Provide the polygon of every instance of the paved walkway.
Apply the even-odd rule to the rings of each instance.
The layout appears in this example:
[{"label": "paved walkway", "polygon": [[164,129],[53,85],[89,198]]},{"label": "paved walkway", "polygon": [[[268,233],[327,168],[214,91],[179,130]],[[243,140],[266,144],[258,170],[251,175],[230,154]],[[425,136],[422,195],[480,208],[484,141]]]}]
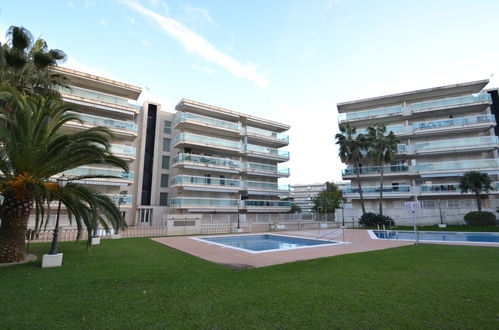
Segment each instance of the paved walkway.
[{"label": "paved walkway", "polygon": [[[196,240],[188,236],[167,237],[153,238],[153,240],[160,243],[206,260],[237,269],[261,267],[302,260],[306,260],[345,254],[355,253],[375,250],[379,250],[415,244],[412,242],[377,240],[372,240],[366,230],[352,230],[346,229],[344,234],[345,244],[312,247],[300,249],[277,251],[254,254]],[[284,235],[317,238],[322,236],[323,239],[343,241],[342,229],[322,229],[320,230],[288,231],[274,233]]]}]

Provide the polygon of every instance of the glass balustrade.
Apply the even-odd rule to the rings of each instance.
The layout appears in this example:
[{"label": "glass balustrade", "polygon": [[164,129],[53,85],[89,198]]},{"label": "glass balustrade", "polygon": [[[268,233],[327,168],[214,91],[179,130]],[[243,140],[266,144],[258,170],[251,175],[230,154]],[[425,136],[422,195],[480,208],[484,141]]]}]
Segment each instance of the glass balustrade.
[{"label": "glass balustrade", "polygon": [[118,169],[101,168],[93,167],[79,167],[65,171],[64,172],[65,174],[70,175],[75,175],[79,176],[88,175],[94,175],[113,176],[124,179],[133,180],[134,178],[134,172],[132,171],[128,172]]},{"label": "glass balustrade", "polygon": [[133,200],[133,195],[114,194],[104,194],[107,196],[111,198],[116,205],[128,205],[132,204]]},{"label": "glass balustrade", "polygon": [[483,136],[479,137],[465,138],[457,139],[441,140],[425,142],[415,143],[415,151],[421,151],[433,149],[456,148],[460,147],[473,146],[483,146],[495,144],[498,144],[499,141],[497,136]]},{"label": "glass balustrade", "polygon": [[244,200],[244,206],[251,207],[291,207],[291,202],[289,201],[284,201],[264,200]]},{"label": "glass balustrade", "polygon": [[216,167],[218,166],[223,167],[228,167],[232,169],[241,169],[241,164],[239,161],[225,158],[220,158],[208,156],[197,155],[191,154],[186,154],[180,153],[173,158],[173,165],[182,162],[187,162]]},{"label": "glass balustrade", "polygon": [[413,123],[412,126],[415,131],[420,130],[440,128],[451,127],[459,127],[469,125],[484,123],[494,123],[495,119],[493,115],[480,115],[478,116],[474,116],[458,118],[452,118],[443,120],[429,121],[425,122]]},{"label": "glass balustrade", "polygon": [[420,189],[422,193],[426,192],[431,193],[436,193],[443,192],[441,193],[450,192],[460,192],[459,185],[458,183],[446,183],[442,184],[424,184],[420,185]]},{"label": "glass balustrade", "polygon": [[254,181],[246,181],[245,185],[247,189],[248,188],[264,189],[269,190],[289,191],[291,190],[290,185],[281,185],[280,187],[277,183],[273,183]]},{"label": "glass balustrade", "polygon": [[56,88],[62,93],[78,96],[104,102],[111,103],[123,106],[136,108],[138,106],[129,103],[127,99],[111,95],[89,90],[76,87],[72,86],[71,88],[60,87]]},{"label": "glass balustrade", "polygon": [[85,114],[70,112],[71,114],[76,115],[85,123],[91,124],[97,126],[102,126],[107,127],[113,129],[118,129],[135,132],[138,132],[138,125],[132,122],[122,121],[96,116]]},{"label": "glass balustrade", "polygon": [[266,154],[272,155],[276,156],[289,158],[289,153],[288,151],[272,148],[257,145],[247,144],[247,150],[250,151]]},{"label": "glass balustrade", "polygon": [[[409,166],[404,164],[402,165],[394,165],[384,166],[383,169],[384,174],[393,173],[398,173],[409,172]],[[362,175],[377,174],[381,174],[381,170],[382,168],[378,166],[372,166],[368,167],[360,167],[359,170],[359,174]],[[343,175],[356,175],[357,173],[356,169],[352,167],[348,167],[347,169],[343,170]]]},{"label": "glass balustrade", "polygon": [[190,184],[194,185],[215,186],[220,186],[239,187],[241,183],[240,184],[240,180],[229,179],[225,178],[211,177],[206,177],[190,176],[183,175],[179,176],[176,176],[171,179],[171,185],[180,184]]},{"label": "glass balustrade", "polygon": [[[405,185],[393,186],[389,185],[383,187],[383,192],[386,193],[409,193],[411,189],[411,185]],[[380,187],[378,186],[362,186],[362,190],[363,194],[372,194],[376,193],[379,194],[380,192]],[[346,187],[342,190],[344,194],[357,194],[359,193],[359,189],[354,187]]]},{"label": "glass balustrade", "polygon": [[403,154],[407,153],[407,145],[403,144],[398,144],[397,147],[397,153],[399,154]]},{"label": "glass balustrade", "polygon": [[[389,133],[389,132],[393,132],[395,135],[403,133],[405,133],[406,129],[407,128],[403,125],[392,125],[386,127],[386,135],[390,134]],[[357,130],[355,135],[356,135],[360,134],[367,135],[368,131],[367,129],[359,129],[361,130]]]},{"label": "glass balustrade", "polygon": [[174,128],[178,123],[189,120],[205,124],[222,128],[231,130],[240,131],[241,127],[239,124],[226,121],[189,113],[180,113],[175,119],[172,124]]},{"label": "glass balustrade", "polygon": [[402,113],[403,109],[402,106],[394,106],[390,107],[386,107],[367,110],[347,113],[343,113],[339,114],[339,121],[363,119],[371,117],[385,116],[397,114]]},{"label": "glass balustrade", "polygon": [[112,153],[126,155],[131,156],[135,156],[136,154],[136,148],[130,146],[122,145],[112,144],[111,143],[110,150]]},{"label": "glass balustrade", "polygon": [[416,167],[419,172],[432,171],[440,171],[463,170],[476,170],[488,168],[499,168],[499,159],[477,159],[475,160],[452,161],[444,162],[422,163],[416,165]]},{"label": "glass balustrade", "polygon": [[418,111],[436,108],[452,106],[458,106],[486,101],[491,102],[491,96],[487,93],[480,93],[482,94],[464,96],[458,97],[448,98],[437,100],[427,101],[410,104],[409,107],[412,111]]},{"label": "glass balustrade", "polygon": [[245,131],[249,134],[253,134],[267,137],[288,142],[289,142],[289,136],[284,134],[271,131],[263,129],[247,126]]},{"label": "glass balustrade", "polygon": [[242,146],[240,142],[210,137],[200,135],[188,133],[181,133],[174,138],[174,145],[180,142],[193,143],[198,143],[211,145],[216,146],[233,149],[241,150],[241,146]]},{"label": "glass balustrade", "polygon": [[219,199],[197,198],[181,197],[179,198],[174,198],[170,200],[171,204],[170,205],[174,207],[185,206],[211,207],[237,207],[240,200],[234,199]]}]

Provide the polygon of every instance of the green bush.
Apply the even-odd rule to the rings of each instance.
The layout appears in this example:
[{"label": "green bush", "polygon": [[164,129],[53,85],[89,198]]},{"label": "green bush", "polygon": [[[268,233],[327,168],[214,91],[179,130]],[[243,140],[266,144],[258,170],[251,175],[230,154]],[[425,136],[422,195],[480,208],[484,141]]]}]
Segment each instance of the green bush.
[{"label": "green bush", "polygon": [[495,225],[496,223],[496,218],[494,214],[490,212],[485,212],[473,211],[475,212],[471,212],[467,213],[464,217],[465,222],[466,221],[467,225],[476,226],[484,226]]},{"label": "green bush", "polygon": [[359,222],[362,226],[369,227],[384,226],[382,225],[389,226],[394,226],[394,222],[392,218],[383,215],[371,213],[367,213],[360,217]]}]

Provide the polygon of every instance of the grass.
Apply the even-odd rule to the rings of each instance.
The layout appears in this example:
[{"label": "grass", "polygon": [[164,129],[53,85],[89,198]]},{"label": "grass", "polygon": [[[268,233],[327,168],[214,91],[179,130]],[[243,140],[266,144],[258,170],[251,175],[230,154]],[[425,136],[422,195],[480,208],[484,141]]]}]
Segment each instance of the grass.
[{"label": "grass", "polygon": [[[490,329],[499,327],[499,248],[422,245],[312,260],[262,268],[237,271],[208,262],[145,239],[124,239],[120,240],[105,240],[88,254],[82,244],[60,243],[60,251],[64,252],[64,267],[54,269],[40,269],[38,260],[27,264],[0,268],[0,322],[2,329],[62,328],[69,329],[177,328],[186,329],[269,329],[394,328],[477,328]],[[31,250],[39,256],[49,250],[49,244],[33,244]]]}]

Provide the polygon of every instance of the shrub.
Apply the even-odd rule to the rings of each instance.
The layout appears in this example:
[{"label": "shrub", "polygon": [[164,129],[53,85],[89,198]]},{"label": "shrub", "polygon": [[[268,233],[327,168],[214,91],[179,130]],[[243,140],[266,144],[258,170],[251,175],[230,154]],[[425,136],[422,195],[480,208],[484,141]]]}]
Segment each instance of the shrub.
[{"label": "shrub", "polygon": [[466,221],[467,225],[476,226],[484,226],[495,225],[496,219],[495,215],[493,213],[489,212],[481,211],[483,212],[477,211],[473,211],[475,212],[471,212],[467,213],[464,217],[465,222]]},{"label": "shrub", "polygon": [[394,226],[394,222],[392,218],[379,214],[369,213],[367,213],[362,216],[361,216],[358,223],[364,226],[369,227],[384,226],[382,225],[389,226]]}]

